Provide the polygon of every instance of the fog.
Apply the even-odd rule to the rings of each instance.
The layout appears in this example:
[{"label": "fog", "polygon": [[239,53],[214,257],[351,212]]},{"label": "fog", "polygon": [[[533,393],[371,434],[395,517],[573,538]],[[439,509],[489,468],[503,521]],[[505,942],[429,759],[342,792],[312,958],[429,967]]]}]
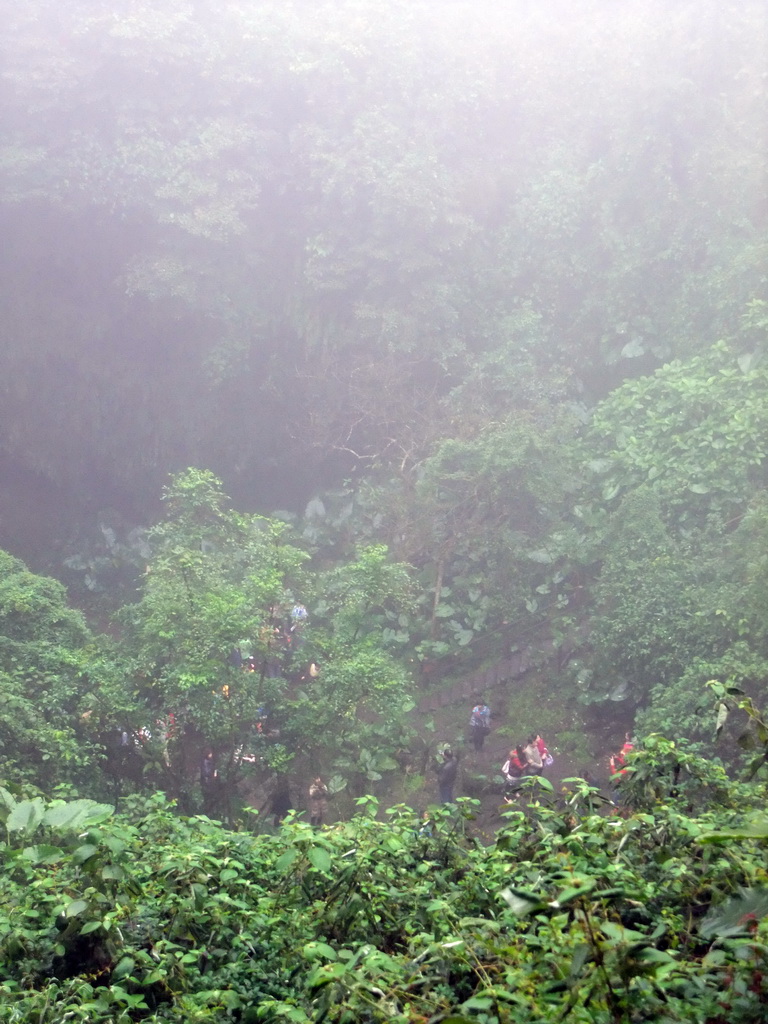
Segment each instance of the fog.
[{"label": "fog", "polygon": [[[0,352],[0,445],[4,453],[0,543],[43,563],[78,530],[95,531],[97,512],[112,508],[133,524],[152,521],[167,473],[192,465],[211,467],[245,508],[301,510],[314,493],[371,470],[407,473],[456,430],[457,396],[493,379],[469,404],[479,421],[537,394],[590,407],[618,385],[675,357],[688,358],[734,331],[749,302],[765,292],[767,12],[762,2],[427,2],[363,0],[239,3],[39,1],[5,7],[1,31],[4,141],[0,166],[4,311]],[[51,528],[49,503],[33,498],[41,486],[67,511]]]}]

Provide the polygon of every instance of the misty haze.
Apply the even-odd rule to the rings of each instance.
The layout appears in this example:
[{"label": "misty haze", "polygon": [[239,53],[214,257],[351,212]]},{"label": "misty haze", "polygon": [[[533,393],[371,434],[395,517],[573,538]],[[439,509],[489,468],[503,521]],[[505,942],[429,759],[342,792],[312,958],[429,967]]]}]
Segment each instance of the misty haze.
[{"label": "misty haze", "polygon": [[4,0],[0,22],[0,263],[0,1024],[307,1021],[473,1024],[763,1023],[768,1012],[765,768],[768,749],[768,8],[762,0],[213,0]]}]

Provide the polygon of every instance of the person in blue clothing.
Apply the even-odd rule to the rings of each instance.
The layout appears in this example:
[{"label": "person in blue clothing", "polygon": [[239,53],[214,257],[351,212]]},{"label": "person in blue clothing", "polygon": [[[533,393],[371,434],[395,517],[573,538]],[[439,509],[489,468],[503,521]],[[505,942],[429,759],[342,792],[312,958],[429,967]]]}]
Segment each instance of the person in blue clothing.
[{"label": "person in blue clothing", "polygon": [[293,607],[291,613],[291,619],[293,624],[296,625],[303,623],[308,617],[308,613],[304,605],[297,602]]},{"label": "person in blue clothing", "polygon": [[490,725],[491,713],[489,708],[481,698],[473,708],[470,717],[470,730],[472,743],[475,751],[479,752],[483,747],[485,739],[490,731]]}]

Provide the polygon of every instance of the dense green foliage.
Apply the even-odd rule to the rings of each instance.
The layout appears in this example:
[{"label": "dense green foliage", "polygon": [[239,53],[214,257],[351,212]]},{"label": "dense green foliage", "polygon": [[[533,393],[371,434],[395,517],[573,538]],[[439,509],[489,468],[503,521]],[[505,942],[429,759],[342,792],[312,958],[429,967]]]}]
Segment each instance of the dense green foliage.
[{"label": "dense green foliage", "polygon": [[[398,806],[377,821],[375,802],[366,797],[352,821],[319,832],[293,819],[274,837],[228,832],[204,818],[180,818],[159,800],[152,800],[131,819],[110,816],[109,806],[18,799],[0,790],[5,831],[0,907],[0,1021],[154,1021],[452,1021],[456,1024],[569,1020],[595,1024],[633,1020],[680,1022],[762,1021],[768,996],[765,984],[767,911],[764,857],[767,822],[752,809],[764,805],[764,790],[730,785],[721,770],[660,739],[633,758],[624,796],[631,809],[622,815],[597,813],[598,791],[577,780],[558,802],[534,782],[527,806],[504,812],[493,844],[485,847],[466,837],[464,819],[436,809],[427,821]],[[471,801],[461,811],[471,819]]]},{"label": "dense green foliage", "polygon": [[[101,724],[114,732],[129,730],[140,736],[139,750],[130,752],[163,788],[186,800],[197,764],[207,749],[215,753],[220,791],[219,814],[228,815],[239,782],[259,780],[269,768],[282,771],[299,750],[305,762],[333,775],[337,789],[361,775],[380,779],[371,764],[372,744],[380,764],[395,767],[390,757],[408,731],[403,715],[414,705],[408,694],[409,674],[392,655],[397,620],[413,599],[408,567],[389,560],[384,546],[364,548],[348,563],[329,569],[307,569],[308,554],[295,544],[285,523],[232,511],[217,479],[209,472],[190,470],[175,477],[164,493],[167,517],[147,536],[152,548],[139,601],[120,610],[120,638],[109,646],[120,671],[102,670]],[[291,621],[290,609],[302,600],[309,600],[312,613],[308,620]],[[250,671],[245,671],[240,657],[248,657]]]},{"label": "dense green foliage", "polygon": [[0,551],[0,764],[0,777],[28,782],[52,790],[56,785],[85,781],[99,759],[98,747],[94,746],[88,720],[90,706],[88,693],[94,683],[87,672],[92,660],[88,650],[90,633],[82,615],[68,606],[65,588],[57,581],[32,574],[18,559]]}]

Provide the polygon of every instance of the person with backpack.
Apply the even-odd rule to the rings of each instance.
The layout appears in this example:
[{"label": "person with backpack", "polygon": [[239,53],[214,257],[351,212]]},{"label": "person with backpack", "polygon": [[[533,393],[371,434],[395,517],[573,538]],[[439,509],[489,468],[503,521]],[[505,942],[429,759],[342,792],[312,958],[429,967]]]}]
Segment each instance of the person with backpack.
[{"label": "person with backpack", "polygon": [[530,775],[542,775],[544,766],[543,759],[538,746],[535,735],[531,735],[524,749],[524,754],[526,761],[526,773]]},{"label": "person with backpack", "polygon": [[501,770],[506,781],[505,796],[517,791],[520,787],[521,783],[521,779],[525,771],[526,763],[525,756],[522,747],[519,746],[509,751],[509,755]]},{"label": "person with backpack", "polygon": [[277,774],[274,783],[271,795],[269,801],[270,812],[273,816],[273,822],[275,829],[279,826],[289,811],[293,809],[292,799],[289,780],[287,776],[282,774]]},{"label": "person with backpack", "polygon": [[291,613],[292,628],[305,622],[308,617],[308,613],[304,605],[298,602],[293,605]]},{"label": "person with backpack", "polygon": [[321,777],[317,776],[310,784],[308,793],[309,797],[310,822],[313,827],[317,828],[321,826],[328,809],[328,799],[329,793],[328,788]]},{"label": "person with backpack", "polygon": [[442,759],[437,768],[437,775],[440,799],[441,803],[446,804],[453,802],[453,790],[456,780],[458,772],[458,757],[448,748],[444,748],[442,755]]},{"label": "person with backpack", "polygon": [[491,713],[489,708],[481,698],[471,711],[470,720],[470,730],[472,743],[476,753],[483,749],[484,742],[486,737],[490,731],[490,725]]}]

